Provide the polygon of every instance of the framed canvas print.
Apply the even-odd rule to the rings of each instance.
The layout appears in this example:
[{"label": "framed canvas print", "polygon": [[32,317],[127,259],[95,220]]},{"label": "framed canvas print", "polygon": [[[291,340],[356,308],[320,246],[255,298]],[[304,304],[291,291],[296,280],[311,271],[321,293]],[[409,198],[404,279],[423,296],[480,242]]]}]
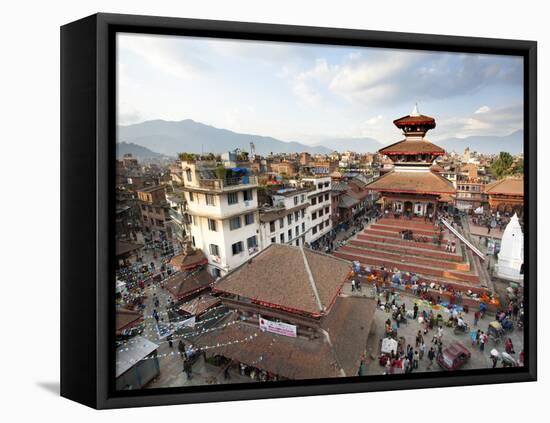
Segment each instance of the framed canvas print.
[{"label": "framed canvas print", "polygon": [[62,163],[61,392],[66,397],[96,408],[106,408],[527,381],[536,380],[536,42],[121,15],[96,14],[61,28],[61,146]]}]

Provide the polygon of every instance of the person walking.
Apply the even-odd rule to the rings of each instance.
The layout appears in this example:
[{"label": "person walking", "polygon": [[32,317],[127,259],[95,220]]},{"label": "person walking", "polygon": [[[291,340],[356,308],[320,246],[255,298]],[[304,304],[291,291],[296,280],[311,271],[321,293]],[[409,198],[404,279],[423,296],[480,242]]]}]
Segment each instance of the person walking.
[{"label": "person walking", "polygon": [[478,309],[474,314],[474,319],[473,326],[476,327],[477,327],[478,322],[480,318],[480,313]]},{"label": "person walking", "polygon": [[481,352],[483,352],[485,347],[486,337],[486,336],[483,331],[482,331],[480,335],[479,342],[479,347]]},{"label": "person walking", "polygon": [[415,302],[413,309],[413,319],[415,319],[416,320],[418,316],[418,311],[419,309],[417,304]]},{"label": "person walking", "polygon": [[419,357],[419,352],[417,351],[415,351],[413,355],[413,369],[418,369]]},{"label": "person walking", "polygon": [[444,333],[443,327],[441,326],[438,327],[437,336],[437,340],[440,344],[442,342],[442,338]]},{"label": "person walking", "polygon": [[427,367],[427,369],[430,369],[432,367],[433,361],[435,357],[435,352],[433,347],[430,347],[430,349],[428,352],[428,357],[429,363]]},{"label": "person walking", "polygon": [[423,340],[422,343],[419,348],[419,359],[422,360],[427,348],[427,347]]},{"label": "person walking", "polygon": [[193,378],[192,371],[192,366],[189,360],[187,359],[185,359],[183,365],[183,372],[186,374],[187,380],[191,380]]},{"label": "person walking", "polygon": [[438,350],[437,351],[437,356],[440,357],[438,356],[442,355],[442,351],[443,345],[441,340],[439,340],[437,346]]}]

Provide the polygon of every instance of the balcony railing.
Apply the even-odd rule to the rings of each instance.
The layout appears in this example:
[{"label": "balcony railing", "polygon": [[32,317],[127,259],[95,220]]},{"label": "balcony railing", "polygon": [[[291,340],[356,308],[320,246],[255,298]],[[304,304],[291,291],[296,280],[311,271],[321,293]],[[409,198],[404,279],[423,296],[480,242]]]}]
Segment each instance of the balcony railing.
[{"label": "balcony railing", "polygon": [[199,179],[199,187],[215,190],[221,190],[238,186],[243,185],[257,185],[257,176],[242,176],[240,177],[234,177],[222,179]]}]

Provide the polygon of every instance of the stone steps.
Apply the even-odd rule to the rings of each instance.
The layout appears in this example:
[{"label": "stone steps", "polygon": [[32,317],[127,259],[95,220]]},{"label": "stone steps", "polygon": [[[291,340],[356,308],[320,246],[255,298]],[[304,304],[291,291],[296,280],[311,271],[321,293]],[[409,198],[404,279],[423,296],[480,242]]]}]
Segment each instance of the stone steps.
[{"label": "stone steps", "polygon": [[399,259],[379,257],[371,254],[367,251],[363,252],[350,251],[346,251],[344,246],[333,253],[337,257],[352,261],[358,261],[364,265],[383,266],[389,268],[396,268],[402,271],[417,273],[428,277],[433,276],[459,282],[461,281],[470,284],[479,284],[480,280],[478,275],[473,273],[439,268],[433,266],[417,264],[414,263],[414,257],[408,258],[408,261],[402,261],[404,257]]},{"label": "stone steps", "polygon": [[432,258],[451,261],[454,262],[459,262],[463,260],[462,256],[458,254],[415,247],[416,243],[412,242],[405,246],[374,241],[369,241],[361,239],[352,239],[346,244],[373,250],[383,250],[404,255],[421,256],[428,258]]},{"label": "stone steps", "polygon": [[406,240],[403,240],[399,237],[387,237],[385,233],[377,234],[371,233],[368,229],[363,232],[357,235],[357,239],[377,242],[389,244],[394,245],[409,246],[413,246],[417,248],[436,251],[445,251],[445,245],[438,245],[428,242],[425,243]]},{"label": "stone steps", "polygon": [[421,257],[389,252],[370,248],[366,248],[353,245],[351,246],[347,245],[341,247],[340,251],[350,252],[354,254],[365,255],[382,258],[395,261],[395,262],[410,263],[432,267],[443,270],[448,270],[464,272],[470,272],[470,265],[466,262],[454,262],[432,258]]},{"label": "stone steps", "polygon": [[387,218],[383,218],[376,221],[375,224],[379,224],[389,226],[395,226],[404,228],[409,229],[423,229],[427,230],[434,229],[434,224],[431,222],[424,222],[422,218],[422,220],[414,220]]},{"label": "stone steps", "polygon": [[438,235],[438,231],[431,229],[426,229],[410,228],[398,226],[390,225],[384,225],[376,223],[369,226],[369,230],[378,230],[392,233],[396,233],[399,235],[401,231],[406,230],[411,230],[414,236],[419,235],[423,235],[427,236],[431,238],[435,235]]}]

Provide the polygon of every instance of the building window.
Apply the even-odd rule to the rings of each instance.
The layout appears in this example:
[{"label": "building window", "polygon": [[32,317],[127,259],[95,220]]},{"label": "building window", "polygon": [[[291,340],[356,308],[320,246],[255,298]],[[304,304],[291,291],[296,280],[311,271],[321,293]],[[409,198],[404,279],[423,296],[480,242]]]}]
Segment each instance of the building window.
[{"label": "building window", "polygon": [[317,184],[317,187],[319,190],[323,188],[323,184],[322,183],[318,183],[320,184]]},{"label": "building window", "polygon": [[276,237],[272,237],[271,239],[271,243],[276,243]]},{"label": "building window", "polygon": [[209,230],[213,231],[217,231],[216,222],[215,220],[209,219],[208,220],[208,226]]},{"label": "building window", "polygon": [[254,223],[254,215],[253,213],[249,213],[249,214],[244,215],[245,225],[249,225]]},{"label": "building window", "polygon": [[294,201],[294,205],[298,205],[298,196],[294,196],[293,201]]},{"label": "building window", "polygon": [[289,225],[292,224],[293,218],[292,219],[292,214],[288,214],[290,215],[287,215],[287,222]]},{"label": "building window", "polygon": [[329,207],[325,207],[325,213],[328,214],[329,214]]},{"label": "building window", "polygon": [[281,218],[279,220],[279,227],[281,230],[284,226],[284,220],[285,219]]},{"label": "building window", "polygon": [[283,243],[285,242],[285,238],[284,233],[281,233],[280,236],[280,242]]},{"label": "building window", "polygon": [[312,230],[312,234],[316,234],[317,232],[317,226],[318,225],[314,226]]},{"label": "building window", "polygon": [[206,203],[207,205],[214,206],[215,204],[215,196],[210,194],[205,194],[206,199]]},{"label": "building window", "polygon": [[245,190],[247,191],[243,191],[243,195],[244,201],[251,201],[253,198],[252,191],[250,190]]},{"label": "building window", "polygon": [[320,217],[323,216],[323,211],[321,208],[318,212],[318,216]]},{"label": "building window", "polygon": [[228,204],[231,205],[238,203],[238,193],[234,192],[228,194]]},{"label": "building window", "polygon": [[300,217],[299,211],[297,211],[294,213],[294,217],[297,222],[299,218],[299,215]]},{"label": "building window", "polygon": [[295,229],[295,233],[296,237],[299,236],[299,226],[296,226]]},{"label": "building window", "polygon": [[296,246],[299,246],[300,241],[298,238],[295,243]]},{"label": "building window", "polygon": [[229,221],[230,230],[234,230],[240,228],[241,226],[241,221],[240,216],[238,216],[231,218]]},{"label": "building window", "polygon": [[305,224],[303,221],[302,226],[302,232],[305,232]]},{"label": "building window", "polygon": [[303,194],[301,194],[300,198],[300,202],[303,203],[305,202],[305,195]]},{"label": "building window", "polygon": [[328,187],[329,186],[329,182],[325,182],[324,185],[324,187]]},{"label": "building window", "polygon": [[193,192],[189,192],[189,198],[190,202],[193,202],[194,200],[194,196]]},{"label": "building window", "polygon": [[317,212],[313,212],[311,216],[312,216],[312,220],[315,220],[317,217]]},{"label": "building window", "polygon": [[192,181],[192,174],[191,169],[186,169],[186,173],[187,181],[190,182]]},{"label": "building window", "polygon": [[270,231],[271,233],[275,231],[275,222],[273,221],[271,222],[270,223]]},{"label": "building window", "polygon": [[312,205],[316,205],[317,203],[317,198],[312,198],[311,203]]},{"label": "building window", "polygon": [[289,242],[292,238],[292,229],[289,229],[288,232],[288,236]]},{"label": "building window", "polygon": [[214,256],[219,257],[220,256],[219,252],[219,248],[218,245],[212,244],[210,244],[209,247],[210,254]]},{"label": "building window", "polygon": [[326,201],[330,200],[329,199],[329,194],[325,194],[324,199]]},{"label": "building window", "polygon": [[301,212],[301,218],[304,218],[305,216],[305,209],[302,209]]},{"label": "building window", "polygon": [[240,254],[242,251],[243,253],[243,243],[244,242],[240,241],[233,244],[232,245],[232,254],[235,255]]},{"label": "building window", "polygon": [[195,237],[193,235],[192,237],[192,243],[193,247],[196,247]]},{"label": "building window", "polygon": [[254,236],[247,238],[247,247],[249,251],[249,253],[253,253],[253,252],[257,251],[257,239],[255,235]]}]

